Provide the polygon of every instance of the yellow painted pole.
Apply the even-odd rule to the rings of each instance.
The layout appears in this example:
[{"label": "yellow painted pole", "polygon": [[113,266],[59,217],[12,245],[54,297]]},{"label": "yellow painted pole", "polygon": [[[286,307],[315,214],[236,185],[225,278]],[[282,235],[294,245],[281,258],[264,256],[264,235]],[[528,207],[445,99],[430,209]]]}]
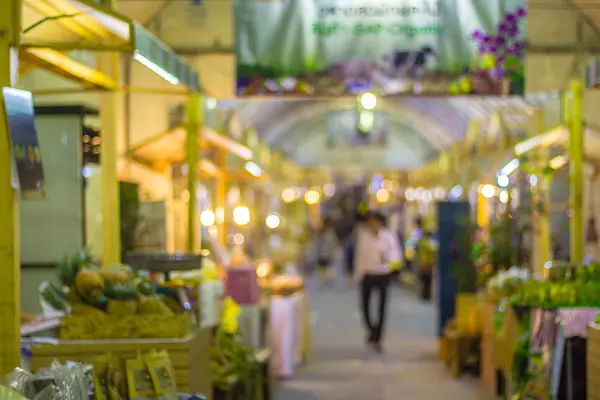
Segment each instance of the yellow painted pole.
[{"label": "yellow painted pole", "polygon": [[[102,132],[101,177],[101,188],[102,198],[101,202],[102,218],[102,252],[104,265],[121,263],[120,201],[119,194],[118,169],[118,143],[122,130],[120,124],[120,108],[118,91],[104,92],[100,97],[100,120]],[[119,83],[119,54],[115,52],[107,52],[97,55],[97,65],[99,70],[115,81]],[[102,0],[103,5],[112,9],[116,8],[116,0]]]},{"label": "yellow painted pole", "polygon": [[227,154],[225,150],[220,148],[215,148],[216,156],[216,162],[222,173],[214,179],[214,199],[215,211],[218,214],[216,223],[218,235],[218,241],[224,248],[226,245],[227,221],[227,214],[225,210],[226,206],[226,196],[228,176],[228,171]]},{"label": "yellow painted pole", "polygon": [[199,157],[199,133],[202,122],[203,107],[201,107],[200,95],[197,93],[191,93],[188,98],[187,111],[187,168],[188,172],[187,181],[187,189],[189,193],[188,214],[187,251],[193,252],[196,248],[197,216],[197,192],[196,188],[197,180],[197,169]]},{"label": "yellow painted pole", "polygon": [[[0,112],[0,341],[0,377],[19,366],[20,360],[20,257],[19,228],[19,200],[12,184],[12,155],[9,132],[5,114],[3,110],[3,103]],[[21,0],[8,0],[0,17],[0,37],[0,87],[16,86],[17,57],[10,57],[17,52],[11,47],[20,40],[21,20],[20,16],[21,6]]]},{"label": "yellow painted pole", "polygon": [[583,125],[583,83],[579,80],[574,80],[571,84],[571,88],[572,94],[569,149],[570,175],[571,228],[570,237],[570,249],[571,261],[575,263],[583,262],[584,236],[583,203],[583,182],[584,178],[583,163],[583,136],[584,132]]},{"label": "yellow painted pole", "polygon": [[[538,152],[534,160],[536,173],[539,177],[537,191],[534,195],[534,199],[538,201],[542,201],[544,208],[535,207],[534,212],[536,216],[535,220],[537,224],[535,231],[537,235],[537,249],[535,250],[533,270],[535,272],[541,273],[545,262],[551,259],[552,255],[552,237],[549,212],[548,211],[548,206],[550,199],[550,181],[545,177],[541,176],[542,169],[549,160],[549,151],[545,148],[541,148]],[[528,136],[533,137],[543,132],[544,128],[544,116],[543,111],[538,109],[533,111],[530,119]]]},{"label": "yellow painted pole", "polygon": [[[477,194],[477,225],[481,227],[482,229],[487,230],[489,224],[490,208],[490,199],[485,198],[480,192],[479,188],[477,188],[478,193]],[[469,193],[465,193],[465,197],[466,195]]]}]

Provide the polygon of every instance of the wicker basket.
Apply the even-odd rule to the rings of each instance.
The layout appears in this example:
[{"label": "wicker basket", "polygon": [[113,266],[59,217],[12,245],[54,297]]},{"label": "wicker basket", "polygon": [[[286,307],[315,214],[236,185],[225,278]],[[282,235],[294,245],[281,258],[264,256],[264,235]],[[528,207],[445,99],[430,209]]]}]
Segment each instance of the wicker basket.
[{"label": "wicker basket", "polygon": [[109,339],[135,339],[184,338],[192,332],[192,323],[189,315],[185,314],[171,316],[153,315],[119,316],[105,315],[63,317],[60,324],[60,340],[86,340]]}]

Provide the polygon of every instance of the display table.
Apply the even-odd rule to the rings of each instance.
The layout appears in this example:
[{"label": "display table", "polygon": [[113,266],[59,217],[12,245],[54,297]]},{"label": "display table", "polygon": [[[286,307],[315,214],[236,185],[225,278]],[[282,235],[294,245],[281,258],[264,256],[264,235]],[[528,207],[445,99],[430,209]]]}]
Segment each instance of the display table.
[{"label": "display table", "polygon": [[296,367],[303,361],[303,351],[306,330],[305,323],[306,320],[305,315],[305,293],[302,291],[290,296],[273,296],[271,302],[271,324],[272,340],[273,362],[273,374],[278,377],[290,377],[294,374]]},{"label": "display table", "polygon": [[55,360],[63,364],[70,361],[91,364],[95,362],[99,356],[111,353],[123,359],[130,359],[153,350],[160,351],[167,351],[171,360],[178,391],[185,393],[199,393],[206,394],[210,398],[212,384],[210,376],[210,366],[209,351],[211,339],[211,333],[209,329],[202,329],[182,339],[148,339],[126,340],[96,340],[64,341],[55,340],[51,343],[40,343],[31,345],[31,370],[35,372],[52,364]]},{"label": "display table", "polygon": [[42,319],[26,323],[21,323],[21,337],[32,337],[36,336],[53,337],[58,337],[58,330],[60,326],[60,318],[51,318],[47,319]]}]

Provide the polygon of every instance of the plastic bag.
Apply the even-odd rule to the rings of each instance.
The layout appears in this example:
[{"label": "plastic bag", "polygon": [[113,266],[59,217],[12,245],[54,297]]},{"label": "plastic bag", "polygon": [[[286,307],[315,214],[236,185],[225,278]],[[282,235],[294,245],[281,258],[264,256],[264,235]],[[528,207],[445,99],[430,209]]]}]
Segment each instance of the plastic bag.
[{"label": "plastic bag", "polygon": [[68,363],[64,366],[55,360],[50,367],[41,370],[35,375],[34,384],[37,394],[36,399],[43,400],[49,399],[58,400],[87,400],[89,397],[89,388],[88,367],[79,363]]},{"label": "plastic bag", "polygon": [[8,389],[11,389],[28,398],[35,398],[36,392],[34,385],[34,375],[20,368],[16,368],[14,371],[7,375],[6,380],[6,385]]}]

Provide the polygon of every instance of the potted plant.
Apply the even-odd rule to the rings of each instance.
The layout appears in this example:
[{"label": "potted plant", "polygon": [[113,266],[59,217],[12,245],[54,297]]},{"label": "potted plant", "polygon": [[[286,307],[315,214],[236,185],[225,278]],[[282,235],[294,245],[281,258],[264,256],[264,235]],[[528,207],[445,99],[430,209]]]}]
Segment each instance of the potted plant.
[{"label": "potted plant", "polygon": [[523,57],[526,44],[521,38],[522,31],[521,26],[527,16],[527,9],[519,7],[516,11],[507,13],[498,25],[496,31],[492,33],[487,33],[481,30],[475,30],[470,37],[477,42],[478,53],[475,63],[452,85],[451,92],[455,94],[465,93],[486,94],[521,94],[524,89],[524,66]]}]

